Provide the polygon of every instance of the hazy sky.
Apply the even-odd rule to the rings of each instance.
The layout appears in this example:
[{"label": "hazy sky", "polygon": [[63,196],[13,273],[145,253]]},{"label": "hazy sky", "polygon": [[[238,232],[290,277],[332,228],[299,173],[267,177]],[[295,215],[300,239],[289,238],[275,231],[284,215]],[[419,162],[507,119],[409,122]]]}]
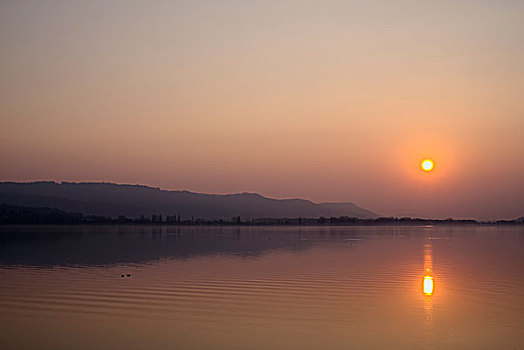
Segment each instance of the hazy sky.
[{"label": "hazy sky", "polygon": [[[280,198],[299,197],[319,201],[351,201],[384,215],[416,215],[438,217],[513,218],[524,214],[524,1],[339,1],[225,1],[92,1],[1,1],[0,6],[0,180],[105,181],[148,184],[164,188],[220,193],[249,191]],[[437,167],[431,174],[422,173],[418,164],[424,157],[434,158]]]}]

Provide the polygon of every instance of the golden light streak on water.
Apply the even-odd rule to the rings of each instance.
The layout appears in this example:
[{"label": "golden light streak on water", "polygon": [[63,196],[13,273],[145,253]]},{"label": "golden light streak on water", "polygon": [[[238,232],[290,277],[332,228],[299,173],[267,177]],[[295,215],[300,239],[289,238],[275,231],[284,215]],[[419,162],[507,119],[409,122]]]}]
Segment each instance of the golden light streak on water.
[{"label": "golden light streak on water", "polygon": [[424,247],[424,266],[425,272],[424,270],[423,285],[423,294],[427,296],[432,296],[434,291],[434,278],[432,275],[433,266],[432,263],[432,248],[431,244],[426,244]]},{"label": "golden light streak on water", "polygon": [[425,275],[423,281],[423,293],[427,296],[431,296],[433,293],[434,285],[433,280],[433,276],[427,275]]},{"label": "golden light streak on water", "polygon": [[432,254],[432,247],[431,243],[424,244],[424,274],[422,282],[422,290],[424,297],[425,326],[423,334],[423,341],[427,349],[434,349],[434,334],[433,311],[434,305],[433,307],[432,297],[434,290],[434,278],[432,275],[433,268],[432,261],[433,261]]}]

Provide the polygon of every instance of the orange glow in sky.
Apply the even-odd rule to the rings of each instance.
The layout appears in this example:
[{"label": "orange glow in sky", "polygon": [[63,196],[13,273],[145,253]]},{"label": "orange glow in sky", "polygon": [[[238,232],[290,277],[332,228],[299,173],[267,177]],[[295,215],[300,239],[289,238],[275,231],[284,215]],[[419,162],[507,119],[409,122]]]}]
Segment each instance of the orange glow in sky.
[{"label": "orange glow in sky", "polygon": [[[214,193],[256,192],[274,198],[303,198],[318,202],[352,202],[385,216],[412,216],[442,218],[514,219],[524,214],[524,162],[516,162],[524,151],[524,104],[520,87],[524,85],[524,1],[449,2],[445,7],[414,0],[403,1],[401,6],[380,5],[375,1],[352,1],[306,2],[298,8],[294,1],[176,1],[140,2],[91,0],[87,2],[2,1],[0,40],[2,46],[0,88],[0,181],[100,181],[150,185],[164,189]],[[428,174],[421,170],[420,161],[429,156],[437,162]]]}]

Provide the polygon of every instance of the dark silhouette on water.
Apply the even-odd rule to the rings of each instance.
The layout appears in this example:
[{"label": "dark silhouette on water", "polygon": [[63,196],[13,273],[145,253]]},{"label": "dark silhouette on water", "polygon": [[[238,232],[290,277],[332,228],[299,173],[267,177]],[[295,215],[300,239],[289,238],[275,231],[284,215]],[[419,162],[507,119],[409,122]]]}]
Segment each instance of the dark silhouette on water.
[{"label": "dark silhouette on water", "polygon": [[[24,226],[12,225],[0,226],[0,266],[23,265],[47,267],[60,266],[99,266],[117,263],[141,263],[163,259],[186,259],[199,255],[229,254],[241,257],[257,257],[269,250],[290,250],[294,251],[308,249],[314,243],[310,240],[300,240],[311,232],[318,233],[318,228],[283,227],[199,226],[159,226],[151,225],[145,226],[135,225],[131,226],[117,225],[62,225],[58,226],[44,225],[28,225]],[[337,237],[339,229],[326,227],[320,230],[329,238]],[[344,235],[352,237],[356,234],[350,233]],[[120,276],[126,277],[127,272]]]}]

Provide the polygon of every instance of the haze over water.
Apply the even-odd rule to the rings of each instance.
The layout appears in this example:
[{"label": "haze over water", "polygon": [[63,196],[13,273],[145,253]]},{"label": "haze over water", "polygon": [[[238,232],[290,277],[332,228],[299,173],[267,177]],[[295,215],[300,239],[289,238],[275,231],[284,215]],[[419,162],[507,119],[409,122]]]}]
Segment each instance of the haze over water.
[{"label": "haze over water", "polygon": [[[135,226],[79,227],[0,227],[0,349],[159,349],[164,348],[197,349],[520,349],[524,346],[524,258],[524,228],[479,226],[403,227],[141,227]],[[423,282],[425,275],[432,275],[434,283],[431,293],[424,295]]]}]

